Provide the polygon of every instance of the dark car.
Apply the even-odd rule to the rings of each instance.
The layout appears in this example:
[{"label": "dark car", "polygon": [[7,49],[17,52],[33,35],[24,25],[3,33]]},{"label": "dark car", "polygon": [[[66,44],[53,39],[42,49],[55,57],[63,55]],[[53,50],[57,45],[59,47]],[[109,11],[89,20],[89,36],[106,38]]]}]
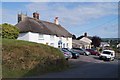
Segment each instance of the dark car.
[{"label": "dark car", "polygon": [[85,49],[77,48],[72,48],[73,51],[77,52],[82,55],[88,55],[86,56],[90,55],[90,52],[86,51]]},{"label": "dark car", "polygon": [[66,48],[61,48],[67,50],[68,51],[72,54],[72,58],[76,59],[79,58],[80,54],[70,49]]},{"label": "dark car", "polygon": [[91,53],[91,55],[98,55],[99,57],[100,53],[92,49],[85,49]]}]

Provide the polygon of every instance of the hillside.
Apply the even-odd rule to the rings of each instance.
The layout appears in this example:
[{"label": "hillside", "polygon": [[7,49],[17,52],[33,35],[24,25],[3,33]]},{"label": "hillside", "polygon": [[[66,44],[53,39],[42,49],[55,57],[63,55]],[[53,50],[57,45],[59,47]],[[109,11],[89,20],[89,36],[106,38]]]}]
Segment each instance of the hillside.
[{"label": "hillside", "polygon": [[104,41],[108,41],[113,40],[111,41],[120,40],[120,38],[100,38]]},{"label": "hillside", "polygon": [[24,77],[29,76],[38,75],[53,71],[60,71],[66,69],[68,67],[68,63],[67,62],[64,58],[63,54],[57,49],[43,44],[39,44],[31,42],[17,40],[7,39],[3,39],[2,50],[2,68],[3,76],[4,78],[8,77],[6,78],[14,77],[12,78],[20,77]]}]

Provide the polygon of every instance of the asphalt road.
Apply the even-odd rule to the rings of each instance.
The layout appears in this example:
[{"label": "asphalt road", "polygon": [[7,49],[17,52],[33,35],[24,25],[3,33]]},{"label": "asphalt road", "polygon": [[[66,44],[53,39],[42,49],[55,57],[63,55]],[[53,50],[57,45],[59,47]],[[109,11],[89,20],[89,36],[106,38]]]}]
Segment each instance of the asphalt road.
[{"label": "asphalt road", "polygon": [[69,62],[71,66],[71,68],[65,71],[60,72],[50,73],[44,75],[36,76],[38,78],[118,78],[118,60],[110,61],[112,62],[107,61],[103,61],[98,59],[98,56],[92,56],[94,55],[89,56],[85,56],[81,55],[79,59],[70,59]]}]

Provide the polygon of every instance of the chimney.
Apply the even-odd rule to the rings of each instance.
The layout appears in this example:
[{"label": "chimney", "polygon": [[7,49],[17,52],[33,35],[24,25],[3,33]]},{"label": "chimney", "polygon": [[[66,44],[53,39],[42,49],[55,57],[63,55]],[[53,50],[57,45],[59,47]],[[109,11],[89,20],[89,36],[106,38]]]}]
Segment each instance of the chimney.
[{"label": "chimney", "polygon": [[85,37],[87,37],[87,33],[85,31],[84,36]]},{"label": "chimney", "polygon": [[55,17],[54,23],[57,25],[59,25],[58,17]]},{"label": "chimney", "polygon": [[39,13],[35,12],[33,14],[33,18],[38,19],[39,19]]},{"label": "chimney", "polygon": [[18,24],[21,20],[22,22],[27,16],[27,15],[20,13],[22,14],[18,14]]}]

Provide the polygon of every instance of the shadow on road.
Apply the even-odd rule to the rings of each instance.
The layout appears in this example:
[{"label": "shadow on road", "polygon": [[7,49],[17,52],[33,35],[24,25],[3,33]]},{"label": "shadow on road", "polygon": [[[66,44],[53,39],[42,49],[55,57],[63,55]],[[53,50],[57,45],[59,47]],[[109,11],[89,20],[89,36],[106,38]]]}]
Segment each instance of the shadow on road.
[{"label": "shadow on road", "polygon": [[98,56],[94,56],[93,58],[97,60],[100,60]]}]

